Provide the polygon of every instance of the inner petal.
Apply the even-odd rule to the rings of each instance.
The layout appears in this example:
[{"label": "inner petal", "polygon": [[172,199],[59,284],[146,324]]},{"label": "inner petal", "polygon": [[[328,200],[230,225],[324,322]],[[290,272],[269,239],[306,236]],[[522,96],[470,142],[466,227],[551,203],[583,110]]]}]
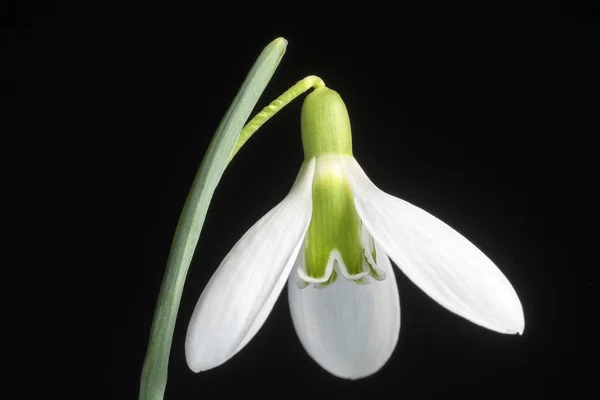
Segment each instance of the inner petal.
[{"label": "inner petal", "polygon": [[367,230],[365,226],[361,223],[361,242],[363,250],[363,269],[366,270],[373,279],[380,281],[384,280],[386,278],[386,274],[383,269],[379,268],[377,264],[377,255],[376,248],[374,244],[374,240]]},{"label": "inner petal", "polygon": [[326,287],[335,282],[338,274],[348,281],[360,284],[369,284],[369,276],[377,280],[384,280],[386,275],[377,265],[377,256],[373,240],[362,223],[355,207],[353,192],[339,165],[339,156],[321,156],[316,159],[315,172],[312,188],[312,196],[313,204],[311,220],[304,243],[304,247],[299,256],[298,287],[303,288],[313,283],[317,287]]},{"label": "inner petal", "polygon": [[327,280],[334,267],[347,279],[363,273],[362,252],[360,233],[361,222],[355,207],[353,193],[336,156],[322,156],[317,158],[315,168],[315,174],[312,187],[313,210],[311,220],[305,240],[305,271],[308,278],[315,279],[322,282]]}]

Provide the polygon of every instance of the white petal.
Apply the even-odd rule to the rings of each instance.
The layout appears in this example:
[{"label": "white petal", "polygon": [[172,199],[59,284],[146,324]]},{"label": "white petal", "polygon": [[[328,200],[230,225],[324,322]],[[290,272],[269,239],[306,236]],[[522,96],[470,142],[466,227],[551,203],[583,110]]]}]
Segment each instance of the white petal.
[{"label": "white petal", "polygon": [[376,247],[378,266],[386,272],[387,278],[382,281],[371,280],[368,285],[360,285],[346,280],[342,276],[338,276],[335,282],[325,288],[315,288],[310,286],[300,290],[296,284],[296,271],[299,266],[295,266],[288,282],[289,304],[294,325],[301,342],[308,353],[321,367],[337,377],[348,379],[359,379],[374,374],[385,364],[390,357],[397,343],[400,327],[400,310],[398,289],[390,262],[382,247]]},{"label": "white petal", "polygon": [[312,179],[314,171],[314,159],[303,164],[295,183],[287,197],[253,226],[237,243],[225,258],[202,293],[193,313],[188,328],[185,345],[188,366],[196,372],[213,368],[225,362],[242,349],[257,332],[265,321],[285,284],[303,241],[311,218],[312,208]]},{"label": "white petal", "polygon": [[412,281],[437,302],[449,310],[479,325],[501,333],[522,333],[524,328],[524,319],[522,307],[518,297],[510,283],[494,263],[475,246],[455,230],[425,211],[402,200],[387,194],[376,187],[353,158],[346,157],[344,163],[346,173],[354,191],[355,203],[359,216],[376,242],[380,243],[393,261]]}]

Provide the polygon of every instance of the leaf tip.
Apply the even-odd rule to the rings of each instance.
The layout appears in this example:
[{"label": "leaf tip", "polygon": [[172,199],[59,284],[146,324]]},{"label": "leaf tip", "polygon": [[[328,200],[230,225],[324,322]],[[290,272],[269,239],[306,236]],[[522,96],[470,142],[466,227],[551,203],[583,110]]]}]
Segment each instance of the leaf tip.
[{"label": "leaf tip", "polygon": [[272,43],[278,47],[280,47],[284,50],[286,49],[288,42],[285,38],[281,37],[277,37]]}]

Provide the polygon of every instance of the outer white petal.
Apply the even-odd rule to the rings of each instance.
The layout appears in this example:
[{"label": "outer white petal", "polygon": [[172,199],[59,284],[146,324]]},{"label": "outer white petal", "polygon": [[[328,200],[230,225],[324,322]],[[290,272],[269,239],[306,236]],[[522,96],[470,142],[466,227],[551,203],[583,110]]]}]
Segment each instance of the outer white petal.
[{"label": "outer white petal", "polygon": [[501,333],[522,333],[524,329],[524,319],[522,307],[518,297],[510,283],[493,262],[474,245],[453,229],[427,212],[407,202],[387,194],[376,187],[368,178],[354,158],[344,156],[344,164],[347,176],[353,187],[357,211],[363,223],[376,242],[380,243],[393,261],[422,290],[447,309],[479,325]]},{"label": "outer white petal", "polygon": [[376,246],[378,266],[386,272],[387,278],[382,281],[371,280],[368,285],[360,285],[346,280],[342,276],[338,276],[335,282],[325,288],[315,288],[311,286],[301,289],[296,286],[298,264],[294,268],[288,282],[289,304],[294,325],[301,342],[308,353],[321,367],[337,377],[348,379],[359,379],[374,374],[385,364],[390,357],[397,343],[400,327],[400,309],[398,289],[390,262],[383,249]]},{"label": "outer white petal", "polygon": [[188,328],[185,345],[188,366],[195,372],[211,369],[225,362],[242,349],[263,325],[286,282],[304,239],[311,218],[312,208],[312,179],[314,171],[314,159],[304,163],[290,192],[285,199],[256,223],[236,244],[225,258],[202,293],[193,313]]}]

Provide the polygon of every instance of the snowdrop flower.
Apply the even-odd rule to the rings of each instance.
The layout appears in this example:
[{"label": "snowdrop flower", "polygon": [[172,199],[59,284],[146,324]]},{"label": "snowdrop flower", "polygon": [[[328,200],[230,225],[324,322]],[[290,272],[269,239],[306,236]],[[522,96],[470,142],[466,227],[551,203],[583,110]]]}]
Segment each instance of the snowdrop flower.
[{"label": "snowdrop flower", "polygon": [[257,222],[237,243],[225,258],[202,293],[189,323],[185,346],[188,365],[195,372],[211,369],[224,363],[245,347],[265,322],[286,283],[292,319],[301,343],[313,360],[333,375],[348,379],[359,379],[375,373],[386,363],[396,346],[400,327],[399,293],[390,259],[414,283],[443,307],[481,326],[502,333],[512,334],[524,332],[524,317],[520,302],[511,284],[490,259],[459,233],[426,211],[381,191],[370,180],[353,157],[349,116],[343,101],[336,92],[323,86],[316,89],[306,97],[302,108],[301,125],[305,160],[287,197]]}]

